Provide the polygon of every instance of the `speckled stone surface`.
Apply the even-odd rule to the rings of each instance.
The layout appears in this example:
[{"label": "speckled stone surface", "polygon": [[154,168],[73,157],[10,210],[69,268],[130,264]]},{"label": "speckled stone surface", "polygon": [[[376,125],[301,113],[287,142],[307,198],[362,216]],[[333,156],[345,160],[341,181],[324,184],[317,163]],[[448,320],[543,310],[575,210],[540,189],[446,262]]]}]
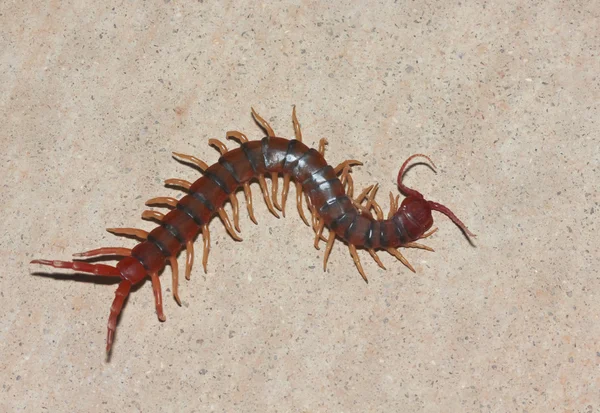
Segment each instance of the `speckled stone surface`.
[{"label": "speckled stone surface", "polygon": [[[2,230],[0,234],[0,353],[1,411],[294,412],[600,412],[600,257],[598,227],[600,171],[600,5],[596,2],[335,2],[298,1],[293,3],[247,2],[38,2],[0,3],[0,152]],[[147,198],[182,194],[162,186],[164,178],[197,179],[197,172],[172,160],[171,151],[193,154],[212,164],[219,156],[206,142],[237,129],[256,139],[263,136],[250,117],[250,105],[267,118],[280,136],[292,136],[291,107],[296,103],[306,142],[314,146],[322,136],[329,140],[326,157],[333,164],[352,158],[365,162],[352,173],[358,188],[380,182],[379,200],[386,210],[400,164],[412,153],[428,153],[438,165],[438,174],[421,165],[409,170],[404,181],[434,200],[449,206],[477,235],[473,247],[448,219],[436,213],[437,233],[425,242],[437,251],[405,250],[417,273],[413,274],[391,256],[380,254],[388,270],[380,270],[365,252],[359,253],[371,283],[363,283],[344,244],[335,244],[327,272],[322,271],[322,252],[312,248],[313,232],[300,221],[292,202],[285,220],[271,217],[253,184],[258,227],[242,213],[242,243],[232,241],[218,221],[212,223],[212,247],[207,275],[197,264],[189,282],[181,279],[182,308],[172,300],[169,268],[162,276],[167,322],[157,320],[149,281],[130,296],[120,320],[112,358],[105,359],[105,328],[115,284],[65,272],[43,277],[45,268],[28,264],[32,258],[68,259],[74,253],[102,246],[134,246],[133,240],[114,238],[104,227],[154,227],[139,218]]]}]

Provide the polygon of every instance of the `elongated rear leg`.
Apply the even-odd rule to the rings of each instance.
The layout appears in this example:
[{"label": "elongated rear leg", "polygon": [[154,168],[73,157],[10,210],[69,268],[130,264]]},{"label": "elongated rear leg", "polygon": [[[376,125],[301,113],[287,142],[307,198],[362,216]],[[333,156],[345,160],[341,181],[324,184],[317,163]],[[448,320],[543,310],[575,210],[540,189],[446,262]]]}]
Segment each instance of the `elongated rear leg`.
[{"label": "elongated rear leg", "polygon": [[130,291],[131,287],[131,283],[125,280],[120,282],[118,287],[115,293],[115,297],[111,306],[109,318],[107,328],[107,340],[106,353],[110,352],[113,343],[115,331],[116,329],[117,319],[122,309],[124,302]]}]

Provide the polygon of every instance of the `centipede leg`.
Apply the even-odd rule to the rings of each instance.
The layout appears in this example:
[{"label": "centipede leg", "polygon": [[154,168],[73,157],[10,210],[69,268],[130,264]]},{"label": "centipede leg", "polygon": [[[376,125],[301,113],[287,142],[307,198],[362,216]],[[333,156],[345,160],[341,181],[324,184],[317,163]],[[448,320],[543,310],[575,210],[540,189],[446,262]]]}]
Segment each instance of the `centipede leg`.
[{"label": "centipede leg", "polygon": [[381,261],[376,252],[372,249],[368,249],[368,251],[373,259],[374,259],[379,266],[381,268],[385,270],[386,270],[386,268]]},{"label": "centipede leg", "polygon": [[192,266],[193,266],[194,258],[194,250],[193,243],[191,240],[186,242],[186,261],[185,278],[190,281]]},{"label": "centipede leg", "polygon": [[426,250],[432,252],[434,252],[434,249],[428,246],[415,242],[410,242],[412,243],[403,244],[402,247],[409,248],[417,248]]},{"label": "centipede leg", "polygon": [[267,132],[267,136],[270,137],[275,137],[275,134],[273,130],[266,120],[263,119],[254,109],[255,108],[251,108],[251,111],[254,118],[261,127]]},{"label": "centipede leg", "polygon": [[258,176],[259,182],[260,187],[263,194],[263,197],[267,206],[269,210],[275,217],[279,218],[279,216],[272,204],[269,196],[264,175],[262,175],[262,174]]},{"label": "centipede leg", "polygon": [[251,220],[257,225],[257,221],[254,215],[253,207],[251,190],[247,181],[243,186],[246,200],[248,213]]},{"label": "centipede leg", "polygon": [[236,193],[232,193],[229,195],[229,199],[232,206],[233,221],[235,227],[238,232],[241,232],[240,228],[239,219],[239,203],[235,194]]},{"label": "centipede leg", "polygon": [[278,185],[278,173],[274,172],[271,174],[272,188],[272,199],[274,207],[280,210],[281,212],[282,208],[279,204],[277,199]]},{"label": "centipede leg", "polygon": [[159,222],[164,218],[165,214],[161,213],[157,211],[149,210],[147,210],[142,213],[142,219],[149,220],[153,220]]},{"label": "centipede leg", "polygon": [[361,263],[355,246],[351,244],[349,244],[349,250],[355,264],[364,281],[368,283],[368,280],[364,271]]},{"label": "centipede leg", "polygon": [[175,208],[177,204],[177,199],[170,197],[156,197],[146,201],[145,205],[148,206],[152,206],[167,205],[170,207]]},{"label": "centipede leg", "polygon": [[207,224],[206,226],[206,224],[202,226],[203,248],[203,256],[202,263],[204,270],[205,273],[207,273],[207,265],[208,255],[210,251],[210,231]]},{"label": "centipede leg", "polygon": [[155,301],[155,305],[158,318],[161,321],[166,321],[166,317],[163,311],[162,294],[160,281],[157,273],[151,273],[150,275],[152,283],[152,287]]},{"label": "centipede leg", "polygon": [[131,249],[118,247],[104,247],[80,253],[73,254],[73,256],[78,257],[92,257],[102,255],[110,255],[127,256],[131,256]]},{"label": "centipede leg", "polygon": [[170,257],[169,259],[169,263],[171,267],[172,273],[172,286],[173,294],[175,301],[179,304],[177,305],[181,306],[181,302],[178,293],[178,275],[179,277],[178,265],[177,261],[175,257]]},{"label": "centipede leg", "polygon": [[300,124],[297,118],[296,113],[296,108],[294,104],[293,108],[292,115],[293,128],[294,126],[295,139],[301,142],[302,140],[302,134]]},{"label": "centipede leg", "polygon": [[290,184],[290,175],[288,174],[284,174],[283,179],[284,177],[284,181],[282,193],[282,201],[281,208],[282,214],[285,218],[285,207],[289,190]]},{"label": "centipede leg", "polygon": [[246,135],[241,132],[237,131],[228,131],[226,134],[226,138],[229,139],[236,140],[240,143],[242,144],[248,142],[248,137],[247,139]]},{"label": "centipede leg", "polygon": [[218,214],[222,221],[227,231],[230,235],[233,238],[238,241],[242,241],[242,238],[237,235],[225,210],[222,207],[217,210]]},{"label": "centipede leg", "polygon": [[320,248],[318,244],[322,237],[322,233],[325,226],[325,224],[324,220],[319,220],[321,221],[316,222],[316,226],[315,231],[316,235],[315,236],[314,245],[317,250],[321,249]]},{"label": "centipede leg", "polygon": [[107,342],[106,353],[110,352],[113,343],[115,331],[116,329],[117,319],[122,309],[124,302],[130,291],[131,287],[131,283],[128,281],[121,281],[115,293],[115,297],[111,306],[109,318],[107,328]]},{"label": "centipede leg", "polygon": [[422,235],[420,239],[428,238],[436,232],[437,232],[438,228],[437,227]]},{"label": "centipede leg", "polygon": [[328,142],[326,138],[321,138],[319,142],[318,148],[318,152],[323,156],[325,152],[325,147],[328,143]]},{"label": "centipede leg", "polygon": [[172,154],[178,161],[195,165],[196,166],[202,171],[205,171],[209,166],[205,162],[194,156],[173,152],[172,153]]},{"label": "centipede leg", "polygon": [[346,160],[338,164],[334,169],[334,171],[336,175],[343,171],[345,167],[359,166],[363,165],[363,163],[357,160]]},{"label": "centipede leg", "polygon": [[218,150],[221,155],[223,155],[229,151],[224,143],[217,139],[215,139],[213,138],[208,140],[209,145],[214,147]]},{"label": "centipede leg", "polygon": [[330,230],[324,254],[324,260],[323,267],[324,271],[326,271],[328,259],[335,240],[336,238],[336,234],[335,232]]},{"label": "centipede leg", "polygon": [[70,269],[76,271],[80,271],[100,276],[119,277],[122,275],[117,268],[103,264],[93,264],[81,261],[73,261],[69,262],[67,261],[51,260],[37,259],[30,262],[32,264],[37,264],[49,266],[56,268]]},{"label": "centipede leg", "polygon": [[388,248],[387,250],[390,254],[394,256],[399,260],[408,268],[414,273],[416,273],[415,269],[413,267],[403,255],[397,249],[393,248]]},{"label": "centipede leg", "polygon": [[307,226],[310,226],[306,217],[303,210],[302,203],[302,188],[301,184],[297,182],[296,185],[296,192],[297,208],[300,216],[304,222]]},{"label": "centipede leg", "polygon": [[122,236],[134,237],[143,240],[147,240],[148,232],[144,230],[132,228],[107,228],[106,230],[111,233],[115,235]]}]

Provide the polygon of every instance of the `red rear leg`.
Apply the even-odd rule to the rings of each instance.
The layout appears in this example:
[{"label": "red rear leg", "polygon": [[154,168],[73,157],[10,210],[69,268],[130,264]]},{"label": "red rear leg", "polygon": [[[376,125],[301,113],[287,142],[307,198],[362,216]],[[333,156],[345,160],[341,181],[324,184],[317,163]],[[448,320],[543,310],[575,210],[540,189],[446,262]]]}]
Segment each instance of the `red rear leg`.
[{"label": "red rear leg", "polygon": [[107,328],[107,345],[106,349],[107,353],[110,351],[112,346],[114,335],[116,328],[117,319],[122,309],[124,302],[130,291],[131,287],[131,283],[128,281],[121,281],[115,293],[115,297],[112,304],[108,323]]}]

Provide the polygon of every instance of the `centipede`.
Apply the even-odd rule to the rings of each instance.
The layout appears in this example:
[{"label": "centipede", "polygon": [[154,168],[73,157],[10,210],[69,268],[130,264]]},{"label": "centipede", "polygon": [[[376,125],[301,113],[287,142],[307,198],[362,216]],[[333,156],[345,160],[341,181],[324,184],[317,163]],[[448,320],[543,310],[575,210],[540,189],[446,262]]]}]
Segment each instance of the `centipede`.
[{"label": "centipede", "polygon": [[[402,184],[403,176],[412,159],[424,158],[435,171],[435,165],[427,154],[415,154],[407,158],[400,168],[397,178],[397,187],[405,197],[399,204],[399,194],[389,193],[390,207],[387,217],[375,199],[378,185],[369,185],[355,197],[351,167],[363,165],[359,160],[348,159],[333,167],[323,158],[328,140],[321,138],[317,150],[304,145],[301,128],[294,105],[292,112],[294,139],[277,137],[271,125],[251,107],[252,118],[268,135],[259,140],[249,140],[243,132],[228,131],[225,138],[239,142],[239,147],[231,150],[219,139],[211,139],[207,142],[220,152],[219,161],[210,166],[195,156],[173,152],[173,158],[201,170],[202,176],[193,183],[182,179],[166,179],[165,185],[182,189],[187,194],[178,199],[171,197],[157,197],[146,201],[147,206],[169,208],[168,214],[148,209],[141,214],[143,219],[156,221],[159,225],[150,232],[135,228],[108,228],[109,233],[138,239],[139,243],[132,248],[103,247],[75,254],[72,261],[34,259],[31,263],[118,279],[118,285],[110,310],[107,328],[106,347],[107,355],[113,347],[118,318],[132,287],[150,277],[157,317],[165,322],[160,276],[167,264],[171,266],[173,299],[181,306],[179,295],[179,271],[177,256],[185,248],[185,278],[190,281],[194,258],[194,242],[201,234],[203,246],[202,266],[206,274],[210,247],[209,222],[218,216],[230,236],[240,242],[240,209],[237,194],[243,190],[250,219],[256,224],[250,183],[257,180],[268,210],[279,219],[279,212],[285,217],[287,200],[291,183],[295,184],[297,210],[304,223],[314,231],[314,245],[318,250],[324,241],[323,268],[325,272],[334,241],[340,240],[347,245],[350,255],[363,280],[369,282],[356,250],[366,250],[380,268],[386,269],[376,252],[384,251],[394,256],[413,273],[414,268],[401,252],[400,248],[434,249],[416,241],[430,237],[434,232],[432,210],[445,214],[468,237],[475,236],[450,209],[439,203],[427,200],[421,193]],[[90,262],[90,258],[118,260],[115,266]],[[231,219],[223,207],[230,202]],[[278,188],[281,177],[283,182],[280,198]],[[266,176],[271,179],[271,191],[267,186]],[[304,214],[305,203],[310,215]]]}]

